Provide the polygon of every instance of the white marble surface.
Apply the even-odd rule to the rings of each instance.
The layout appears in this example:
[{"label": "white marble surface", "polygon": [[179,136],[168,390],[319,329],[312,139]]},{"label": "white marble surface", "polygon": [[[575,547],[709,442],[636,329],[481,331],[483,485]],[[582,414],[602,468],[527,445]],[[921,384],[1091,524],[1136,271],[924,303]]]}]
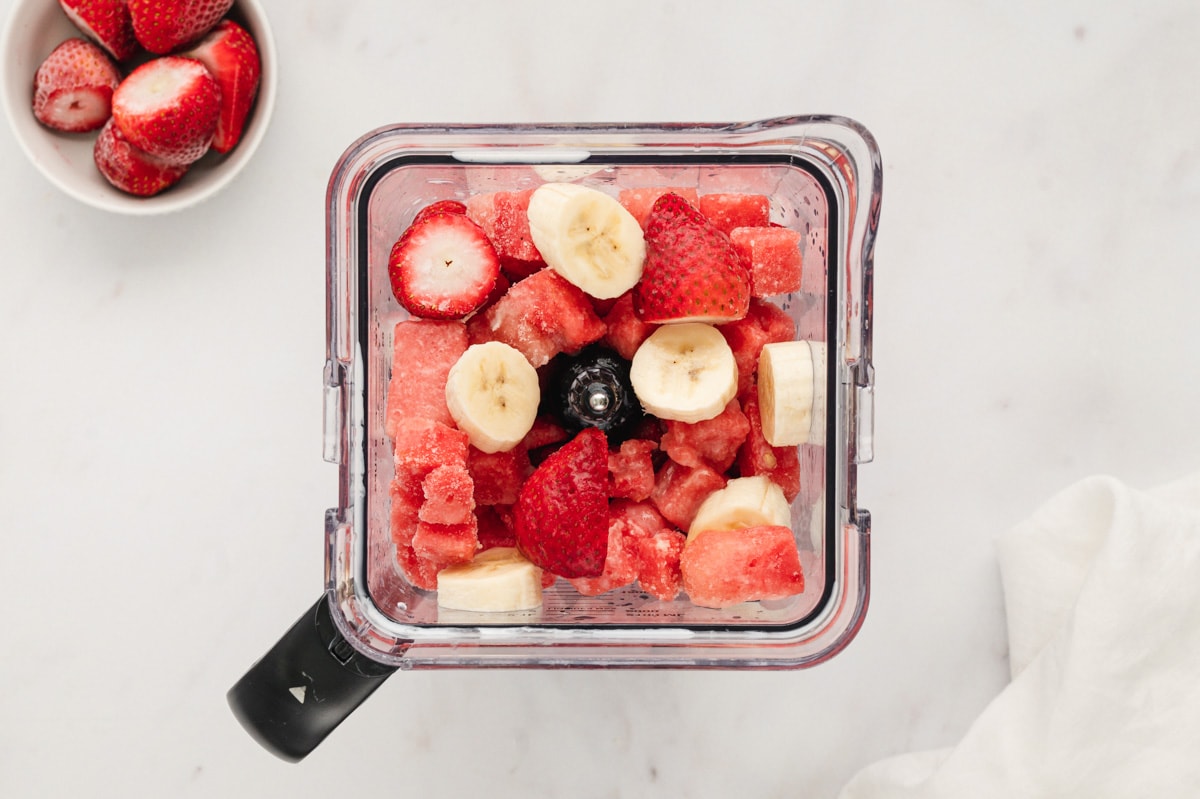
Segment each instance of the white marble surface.
[{"label": "white marble surface", "polygon": [[[1006,638],[993,538],[1051,494],[1081,476],[1104,471],[1143,487],[1198,469],[1200,215],[1200,10],[1191,2],[926,4],[903,11],[891,3],[391,3],[342,0],[267,0],[282,65],[276,118],[253,164],[220,198],[164,219],[115,218],[65,198],[25,162],[8,128],[0,129],[0,365],[0,507],[4,507],[3,587],[9,611],[0,648],[0,796],[328,796],[337,791],[408,796],[831,796],[859,768],[888,754],[953,744],[1006,679]],[[325,185],[337,157],[361,133],[394,121],[732,120],[811,112],[843,113],[866,123],[880,142],[886,170],[876,265],[877,461],[861,470],[861,501],[874,512],[872,608],[857,641],[831,663],[800,673],[426,672],[397,674],[302,766],[273,760],[242,732],[225,706],[224,691],[320,591],[322,511],[335,502],[335,469],[320,459]]]}]

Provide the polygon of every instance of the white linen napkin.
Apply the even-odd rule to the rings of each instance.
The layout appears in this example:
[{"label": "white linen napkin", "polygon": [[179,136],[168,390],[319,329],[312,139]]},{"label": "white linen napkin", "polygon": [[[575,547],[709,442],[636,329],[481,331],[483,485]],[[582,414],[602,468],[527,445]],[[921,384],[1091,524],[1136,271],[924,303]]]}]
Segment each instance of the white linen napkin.
[{"label": "white linen napkin", "polygon": [[1090,477],[1064,490],[1025,521],[1000,537],[998,544],[1007,615],[1012,681],[987,707],[955,748],[895,756],[864,768],[843,788],[838,799],[975,799],[1030,797],[1062,799],[1192,799],[1200,796],[1200,478],[1199,474],[1150,492],[1138,491],[1110,477]]}]

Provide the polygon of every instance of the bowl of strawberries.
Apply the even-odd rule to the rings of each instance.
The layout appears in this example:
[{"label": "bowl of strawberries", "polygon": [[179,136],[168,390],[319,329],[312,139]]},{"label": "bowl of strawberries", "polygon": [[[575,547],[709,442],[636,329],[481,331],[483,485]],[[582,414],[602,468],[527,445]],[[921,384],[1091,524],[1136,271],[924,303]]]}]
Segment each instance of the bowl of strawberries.
[{"label": "bowl of strawberries", "polygon": [[61,191],[93,207],[118,213],[142,215],[182,210],[214,195],[235,178],[255,152],[267,129],[276,93],[275,50],[266,16],[258,0],[214,0],[200,3],[181,0],[21,0],[13,5],[4,33],[2,91],[4,108],[16,137],[31,162]]}]

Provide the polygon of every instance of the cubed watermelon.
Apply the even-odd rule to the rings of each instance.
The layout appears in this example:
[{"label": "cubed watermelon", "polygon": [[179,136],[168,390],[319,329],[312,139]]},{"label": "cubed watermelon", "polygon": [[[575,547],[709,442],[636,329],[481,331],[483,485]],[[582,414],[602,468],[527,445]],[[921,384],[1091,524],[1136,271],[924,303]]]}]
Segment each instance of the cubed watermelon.
[{"label": "cubed watermelon", "polygon": [[550,269],[544,269],[510,286],[504,296],[482,315],[483,322],[471,324],[472,342],[478,337],[504,342],[518,350],[536,367],[544,365],[554,356],[563,352],[575,352],[602,337],[606,329],[583,292]]},{"label": "cubed watermelon", "polygon": [[782,227],[736,227],[730,233],[730,239],[749,269],[751,280],[751,292],[753,297],[766,297],[800,291],[802,277],[801,234],[794,230]]},{"label": "cubed watermelon", "polygon": [[417,557],[433,565],[439,570],[448,566],[470,562],[479,548],[479,542],[477,536],[477,523],[474,515],[470,515],[468,523],[456,524],[438,524],[423,521],[419,522],[413,538],[413,549]]},{"label": "cubed watermelon", "polygon": [[[458,321],[406,320],[396,325],[393,336],[394,344],[391,375],[387,391],[384,424],[385,434],[395,439],[397,427],[405,419],[424,419],[448,425],[454,425],[445,401],[446,378],[450,369],[467,348],[467,333],[465,325]],[[416,352],[421,353],[421,357],[411,357]]]},{"label": "cubed watermelon", "polygon": [[437,588],[437,574],[439,567],[434,563],[418,556],[412,546],[397,545],[396,550],[397,563],[408,581],[414,586],[421,589],[433,591]]},{"label": "cubed watermelon", "polygon": [[690,540],[684,548],[681,559],[682,587],[694,604],[704,607],[723,608],[746,601],[784,598],[804,592],[804,580],[798,549],[791,530],[782,526],[758,526],[731,530],[709,530]]},{"label": "cubed watermelon", "polygon": [[436,467],[442,465],[466,465],[469,442],[467,434],[451,426],[426,420],[406,420],[396,429],[394,456],[396,476],[404,475],[421,480]]},{"label": "cubed watermelon", "polygon": [[648,187],[644,188],[632,188],[621,190],[618,195],[618,201],[638,222],[641,227],[645,229],[647,219],[657,199],[667,193],[673,193],[683,198],[693,206],[697,206],[699,201],[697,190],[693,187]]},{"label": "cubed watermelon", "polygon": [[677,530],[662,528],[651,535],[639,537],[635,540],[638,563],[638,581],[644,591],[661,600],[668,601],[673,600],[680,592],[682,585],[682,573],[680,563],[687,536]]},{"label": "cubed watermelon", "polygon": [[421,521],[444,525],[466,524],[473,519],[475,483],[470,472],[461,464],[445,464],[435,468],[422,480],[423,502],[417,516]]},{"label": "cubed watermelon", "polygon": [[614,498],[626,498],[638,501],[647,499],[655,484],[655,474],[651,453],[658,449],[658,445],[653,441],[630,439],[621,443],[618,450],[610,451],[608,460],[609,478],[609,497]]},{"label": "cubed watermelon", "polygon": [[726,478],[707,466],[690,467],[668,460],[659,471],[649,499],[663,516],[678,528],[685,529],[690,525],[700,505],[713,492],[725,486]]},{"label": "cubed watermelon", "polygon": [[737,464],[742,477],[765,476],[780,487],[789,503],[793,501],[800,492],[801,483],[799,457],[797,447],[775,447],[767,442],[763,433],[756,385],[743,395],[744,412],[751,429],[737,455]]},{"label": "cubed watermelon", "polygon": [[713,193],[700,196],[698,206],[699,211],[717,228],[727,235],[734,229],[740,227],[764,227],[770,225],[770,202],[768,197],[758,194],[726,193]]},{"label": "cubed watermelon", "polygon": [[572,578],[568,580],[581,595],[594,596],[631,584],[637,579],[638,569],[637,544],[634,536],[625,522],[619,519],[610,519],[608,543],[603,572],[597,577]]},{"label": "cubed watermelon", "polygon": [[769,343],[795,340],[795,325],[790,316],[776,305],[757,298],[751,300],[747,314],[744,318],[718,327],[732,351],[738,370],[738,395],[744,394],[754,382],[759,358],[763,347]]},{"label": "cubed watermelon", "polygon": [[665,421],[666,430],[659,444],[671,460],[682,465],[693,467],[708,465],[718,472],[725,473],[733,463],[750,430],[750,424],[736,398],[729,402],[722,412],[711,419],[693,423],[670,420]]},{"label": "cubed watermelon", "polygon": [[524,277],[544,266],[544,262],[532,239],[528,218],[528,207],[533,188],[521,191],[504,191],[473,195],[466,202],[467,216],[482,228],[495,248],[503,269],[517,277]]},{"label": "cubed watermelon", "polygon": [[467,467],[474,482],[474,500],[479,505],[510,505],[516,502],[522,484],[532,471],[528,454],[524,446],[519,444],[507,452],[485,453],[473,447],[469,447]]},{"label": "cubed watermelon", "polygon": [[634,354],[640,346],[659,325],[644,322],[638,318],[633,309],[633,294],[631,290],[620,296],[607,314],[602,318],[606,326],[605,342],[622,357],[631,361]]}]

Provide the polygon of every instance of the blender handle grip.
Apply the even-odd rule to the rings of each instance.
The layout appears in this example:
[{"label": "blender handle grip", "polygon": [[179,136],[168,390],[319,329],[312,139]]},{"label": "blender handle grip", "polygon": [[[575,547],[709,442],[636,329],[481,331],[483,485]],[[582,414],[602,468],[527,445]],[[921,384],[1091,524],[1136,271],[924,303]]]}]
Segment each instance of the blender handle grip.
[{"label": "blender handle grip", "polygon": [[396,667],[374,661],[354,649],[339,632],[333,620],[327,595],[323,595],[227,693],[227,700],[238,721],[263,747],[284,760],[298,762],[312,751],[395,671]]}]

